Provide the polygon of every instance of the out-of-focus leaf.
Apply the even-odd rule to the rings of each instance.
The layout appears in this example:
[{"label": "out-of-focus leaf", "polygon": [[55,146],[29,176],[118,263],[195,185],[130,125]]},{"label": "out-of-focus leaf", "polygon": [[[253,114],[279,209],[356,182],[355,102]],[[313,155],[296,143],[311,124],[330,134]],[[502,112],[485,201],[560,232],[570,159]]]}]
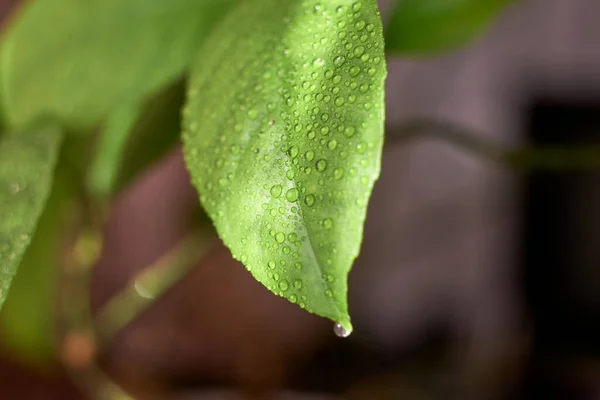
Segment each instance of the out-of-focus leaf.
[{"label": "out-of-focus leaf", "polygon": [[127,141],[124,146],[118,166],[118,170],[115,177],[114,190],[118,191],[139,175],[144,169],[167,153],[177,142],[180,136],[181,126],[181,112],[185,99],[185,82],[180,81],[160,93],[151,99],[142,107],[139,117],[129,133]]},{"label": "out-of-focus leaf", "polygon": [[4,135],[0,143],[0,306],[4,303],[12,280],[35,231],[38,220],[44,209],[52,184],[55,164],[58,156],[63,132],[54,124],[40,123],[22,132]]},{"label": "out-of-focus leaf", "polygon": [[188,66],[197,49],[214,23],[222,17],[233,0],[30,0],[13,20],[4,36],[0,52],[0,67],[2,87],[2,102],[9,126],[21,126],[41,114],[55,115],[71,128],[78,129],[88,128],[104,117],[117,105],[132,104],[180,76]]},{"label": "out-of-focus leaf", "polygon": [[53,188],[30,245],[23,258],[16,276],[9,291],[8,297],[0,314],[0,334],[3,344],[21,357],[28,361],[42,364],[55,356],[56,334],[57,323],[55,318],[58,302],[58,280],[61,258],[64,254],[65,231],[75,206],[73,201],[75,193],[71,175],[66,167],[59,165],[56,172]]},{"label": "out-of-focus leaf", "polygon": [[505,8],[515,0],[398,0],[386,32],[386,50],[404,54],[421,54],[434,53],[454,49],[467,43],[482,33]]},{"label": "out-of-focus leaf", "polygon": [[182,80],[156,95],[144,104],[139,106],[126,106],[114,111],[108,118],[99,138],[94,161],[88,175],[88,186],[93,194],[100,199],[108,199],[126,185],[147,167],[167,152],[178,140],[180,135],[181,113],[185,97],[185,86]]},{"label": "out-of-focus leaf", "polygon": [[114,188],[119,166],[123,155],[123,150],[129,135],[140,113],[139,106],[126,106],[118,109],[111,113],[107,120],[103,131],[99,138],[99,144],[96,153],[96,157],[89,171],[88,182],[88,186],[91,192],[95,195],[104,198],[108,198],[111,194]]},{"label": "out-of-focus leaf", "polygon": [[351,331],[347,305],[347,275],[360,248],[367,204],[373,185],[379,174],[383,138],[385,62],[382,26],[376,0],[339,0],[335,2],[307,0],[243,0],[208,40],[192,70],[187,108],[184,112],[184,148],[186,161],[205,208],[213,220],[218,232],[235,257],[243,262],[254,277],[272,291],[310,311],[338,322]]}]

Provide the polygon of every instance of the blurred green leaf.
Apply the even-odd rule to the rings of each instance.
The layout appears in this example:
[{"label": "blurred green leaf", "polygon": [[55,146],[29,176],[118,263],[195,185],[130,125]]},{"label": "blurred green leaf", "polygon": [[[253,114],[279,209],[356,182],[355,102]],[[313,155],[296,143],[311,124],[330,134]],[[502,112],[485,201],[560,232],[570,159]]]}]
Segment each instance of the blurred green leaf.
[{"label": "blurred green leaf", "polygon": [[73,216],[74,200],[76,195],[72,175],[67,167],[59,164],[56,170],[54,182],[51,193],[32,240],[22,260],[9,292],[8,296],[0,314],[0,335],[4,344],[20,357],[27,361],[42,364],[55,356],[57,319],[55,319],[58,302],[58,281],[61,257],[64,256],[65,230]]},{"label": "blurred green leaf", "polygon": [[4,303],[12,280],[35,231],[38,220],[44,208],[51,189],[55,164],[57,159],[62,138],[62,132],[56,125],[41,123],[18,134],[11,134],[3,136],[0,144],[0,307]]},{"label": "blurred green leaf", "polygon": [[140,113],[139,107],[130,105],[119,108],[110,114],[106,121],[105,126],[99,138],[99,142],[96,152],[96,156],[90,168],[88,178],[88,186],[90,190],[95,196],[99,196],[103,198],[109,198],[113,191],[117,177],[119,166],[123,156],[123,152],[130,133]]},{"label": "blurred green leaf", "polygon": [[367,204],[373,185],[379,174],[383,136],[385,63],[382,25],[376,0],[323,2],[311,0],[245,0],[240,3],[208,40],[192,70],[187,107],[184,112],[184,150],[187,164],[203,205],[213,220],[218,232],[235,257],[244,263],[253,276],[273,292],[310,311],[338,322],[350,331],[351,326],[347,308],[347,275],[360,248]]},{"label": "blurred green leaf", "polygon": [[181,115],[185,97],[185,86],[182,80],[160,92],[142,106],[135,106],[123,107],[113,112],[108,118],[104,128],[99,137],[99,143],[95,151],[96,155],[88,176],[88,186],[94,195],[106,200],[116,193],[172,148],[178,140],[180,135]]},{"label": "blurred green leaf", "polygon": [[69,128],[86,129],[96,123],[117,105],[133,104],[182,75],[211,27],[223,16],[232,0],[31,0],[24,5],[7,30],[0,51],[0,69],[2,85],[2,102],[9,126],[22,126],[40,114],[57,115]]},{"label": "blurred green leaf", "polygon": [[386,30],[386,50],[406,54],[423,54],[439,52],[455,49],[469,42],[481,34],[508,5],[514,2],[514,0],[397,0],[389,25]]},{"label": "blurred green leaf", "polygon": [[129,133],[123,148],[114,184],[114,190],[118,191],[139,175],[151,164],[159,159],[169,151],[179,140],[181,128],[181,111],[184,105],[185,97],[185,82],[182,80],[164,90],[145,103],[141,109],[139,117]]}]

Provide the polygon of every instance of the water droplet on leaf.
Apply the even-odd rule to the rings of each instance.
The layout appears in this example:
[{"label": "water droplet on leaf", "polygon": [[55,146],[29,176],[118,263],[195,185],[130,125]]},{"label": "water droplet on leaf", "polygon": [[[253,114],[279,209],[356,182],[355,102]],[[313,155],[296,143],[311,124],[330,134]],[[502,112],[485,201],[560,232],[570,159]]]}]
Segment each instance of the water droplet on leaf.
[{"label": "water droplet on leaf", "polygon": [[351,332],[351,331],[345,329],[341,324],[337,323],[335,323],[333,329],[334,332],[336,336],[342,338],[346,338],[350,336]]}]

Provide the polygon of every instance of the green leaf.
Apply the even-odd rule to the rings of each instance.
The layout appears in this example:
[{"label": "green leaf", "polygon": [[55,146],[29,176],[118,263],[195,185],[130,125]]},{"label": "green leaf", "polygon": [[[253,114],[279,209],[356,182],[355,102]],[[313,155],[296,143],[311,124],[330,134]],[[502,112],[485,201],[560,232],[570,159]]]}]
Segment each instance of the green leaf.
[{"label": "green leaf", "polygon": [[379,174],[383,137],[385,64],[382,26],[376,0],[340,0],[334,3],[303,0],[245,0],[239,4],[207,42],[192,72],[187,106],[184,112],[184,146],[186,161],[205,208],[213,220],[220,235],[235,257],[244,263],[256,279],[272,291],[310,311],[338,322],[350,331],[351,326],[347,308],[347,275],[360,247],[367,204],[373,185]]},{"label": "green leaf", "polygon": [[5,135],[0,142],[0,208],[1,212],[0,225],[0,307],[4,303],[9,287],[34,232],[39,218],[44,208],[49,195],[53,177],[53,172],[60,147],[63,132],[55,125],[38,125],[19,134]]},{"label": "green leaf", "polygon": [[422,54],[452,50],[465,44],[481,33],[492,23],[496,16],[515,0],[398,0],[389,25],[386,31],[386,42],[387,50],[411,54]]},{"label": "green leaf", "polygon": [[77,129],[88,128],[105,116],[115,105],[132,104],[180,76],[188,67],[192,57],[210,29],[224,14],[232,0],[30,0],[10,26],[0,49],[0,69],[4,110],[10,126],[21,126],[41,114],[57,115],[70,127]]},{"label": "green leaf", "polygon": [[44,210],[40,218],[32,240],[21,262],[17,273],[10,288],[8,296],[0,314],[0,336],[4,347],[8,348],[22,359],[30,364],[45,366],[47,362],[55,358],[56,354],[57,333],[55,323],[59,285],[60,262],[64,252],[65,236],[72,228],[73,210],[77,208],[76,186],[71,167],[59,162],[54,175],[54,183]]},{"label": "green leaf", "polygon": [[118,191],[138,176],[151,164],[166,154],[179,140],[181,127],[181,112],[185,99],[185,86],[182,80],[164,90],[145,103],[140,111],[141,115],[127,136],[127,141],[122,150],[121,158],[118,164],[118,169],[113,190]]},{"label": "green leaf", "polygon": [[89,171],[87,182],[89,190],[96,196],[106,199],[110,198],[115,186],[119,167],[128,137],[140,114],[140,107],[131,105],[120,108],[111,113],[107,119],[106,124],[102,133],[99,138],[98,148],[96,152],[96,157],[93,162]]},{"label": "green leaf", "polygon": [[95,157],[87,179],[89,190],[99,199],[108,200],[151,164],[157,160],[172,148],[179,139],[181,122],[181,110],[184,104],[185,94],[184,80],[180,80],[154,96],[142,105],[121,107],[113,112],[108,117],[95,152]]}]

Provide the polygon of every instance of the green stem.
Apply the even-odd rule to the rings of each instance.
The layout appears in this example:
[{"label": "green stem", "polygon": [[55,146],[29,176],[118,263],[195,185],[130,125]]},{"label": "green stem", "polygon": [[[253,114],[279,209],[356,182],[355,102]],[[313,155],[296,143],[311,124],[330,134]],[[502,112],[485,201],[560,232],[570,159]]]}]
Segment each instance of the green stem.
[{"label": "green stem", "polygon": [[600,142],[587,145],[565,146],[547,146],[514,148],[508,148],[452,123],[441,121],[422,119],[424,120],[414,120],[399,126],[386,126],[387,136],[394,141],[405,141],[430,138],[440,140],[456,146],[486,160],[496,162],[515,169],[524,170],[572,170],[600,168]]},{"label": "green stem", "polygon": [[100,312],[96,321],[100,344],[105,343],[118,331],[138,316],[152,304],[155,299],[170,288],[195,266],[207,253],[212,243],[212,234],[207,228],[194,230],[168,253],[154,263],[138,273],[131,281],[127,287],[109,301]]}]

